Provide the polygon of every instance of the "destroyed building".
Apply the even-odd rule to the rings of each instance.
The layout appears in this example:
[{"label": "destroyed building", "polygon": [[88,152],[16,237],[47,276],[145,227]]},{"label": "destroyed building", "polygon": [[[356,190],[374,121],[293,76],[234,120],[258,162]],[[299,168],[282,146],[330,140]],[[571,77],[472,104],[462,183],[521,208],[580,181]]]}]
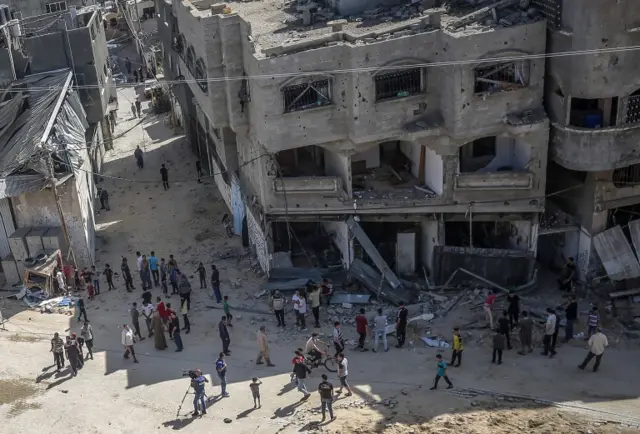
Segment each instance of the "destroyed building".
[{"label": "destroyed building", "polygon": [[[566,191],[547,200],[554,203],[574,221],[559,228],[541,229],[540,250],[554,244],[561,246],[565,257],[576,257],[580,278],[586,280],[603,275],[601,263],[627,263],[617,258],[622,252],[631,253],[628,223],[638,218],[640,211],[640,150],[637,145],[640,138],[640,78],[635,67],[640,61],[640,51],[623,49],[637,45],[640,37],[640,9],[636,0],[609,1],[587,0],[582,1],[536,0],[531,3],[539,5],[547,17],[548,31],[548,50],[551,55],[547,61],[545,85],[545,106],[551,122],[550,137],[550,159],[548,173],[548,191]],[[626,233],[627,245],[624,236],[612,238],[613,231],[607,235],[607,243],[613,247],[602,252],[594,250],[593,238],[598,234],[617,225]],[[590,53],[579,55],[552,55],[567,52]]]},{"label": "destroyed building", "polygon": [[337,261],[325,253],[336,248],[338,263],[348,267],[356,257],[399,275],[428,274],[435,282],[444,281],[460,266],[503,284],[520,285],[531,279],[537,243],[538,220],[544,206],[549,126],[543,107],[545,56],[546,42],[546,23],[540,9],[521,1],[390,1],[374,4],[362,1],[256,1],[214,4],[210,1],[164,1],[158,4],[159,29],[165,48],[165,78],[185,82],[172,88],[185,119],[187,139],[206,164],[233,216],[235,232],[246,235],[264,270],[285,265],[328,266]]}]

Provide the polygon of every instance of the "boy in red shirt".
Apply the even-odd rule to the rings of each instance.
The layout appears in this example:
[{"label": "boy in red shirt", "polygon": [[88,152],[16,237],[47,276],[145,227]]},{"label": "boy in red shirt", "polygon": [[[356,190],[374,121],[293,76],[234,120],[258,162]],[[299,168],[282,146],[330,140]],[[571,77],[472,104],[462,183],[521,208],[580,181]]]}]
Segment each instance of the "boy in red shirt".
[{"label": "boy in red shirt", "polygon": [[485,300],[483,308],[490,325],[490,327],[492,330],[494,326],[492,310],[496,300],[496,295],[495,295],[493,290],[490,290],[490,291]]},{"label": "boy in red shirt", "polygon": [[368,321],[365,315],[365,309],[361,308],[359,314],[355,317],[356,330],[359,335],[358,345],[357,347],[363,352],[369,350],[364,348],[365,339],[368,332]]}]

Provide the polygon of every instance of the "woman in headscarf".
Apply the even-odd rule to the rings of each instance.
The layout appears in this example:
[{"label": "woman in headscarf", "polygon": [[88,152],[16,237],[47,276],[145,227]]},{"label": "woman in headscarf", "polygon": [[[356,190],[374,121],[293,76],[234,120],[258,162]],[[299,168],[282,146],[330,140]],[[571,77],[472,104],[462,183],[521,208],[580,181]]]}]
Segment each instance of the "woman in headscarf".
[{"label": "woman in headscarf", "polygon": [[159,314],[156,310],[153,314],[152,319],[151,325],[152,325],[154,341],[154,345],[156,349],[163,350],[167,348],[167,343],[166,338],[164,334],[164,324]]}]

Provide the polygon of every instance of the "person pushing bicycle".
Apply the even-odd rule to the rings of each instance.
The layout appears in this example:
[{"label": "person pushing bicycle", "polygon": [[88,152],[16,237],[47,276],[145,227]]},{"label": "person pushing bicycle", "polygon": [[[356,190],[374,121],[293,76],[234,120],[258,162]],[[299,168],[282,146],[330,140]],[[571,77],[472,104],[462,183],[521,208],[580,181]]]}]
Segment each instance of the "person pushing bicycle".
[{"label": "person pushing bicycle", "polygon": [[308,360],[315,366],[317,367],[326,351],[322,351],[319,346],[322,342],[320,341],[318,333],[314,332],[308,340],[306,344],[304,349],[304,353],[308,356]]}]

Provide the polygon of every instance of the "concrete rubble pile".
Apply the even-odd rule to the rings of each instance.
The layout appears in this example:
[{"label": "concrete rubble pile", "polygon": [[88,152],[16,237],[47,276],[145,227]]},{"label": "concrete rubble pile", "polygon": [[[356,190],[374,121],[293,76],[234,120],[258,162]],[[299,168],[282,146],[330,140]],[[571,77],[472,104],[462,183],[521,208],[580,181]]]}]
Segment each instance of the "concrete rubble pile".
[{"label": "concrete rubble pile", "polygon": [[[490,27],[496,26],[508,27],[536,22],[544,18],[541,12],[537,9],[531,6],[530,0],[500,0],[500,1],[488,3],[483,1],[482,7],[468,14],[449,22],[446,27],[448,31],[459,31],[469,28],[485,26]],[[466,4],[480,4],[477,0],[473,2],[467,1]],[[450,10],[461,3],[457,1],[454,5],[450,5]]]}]

